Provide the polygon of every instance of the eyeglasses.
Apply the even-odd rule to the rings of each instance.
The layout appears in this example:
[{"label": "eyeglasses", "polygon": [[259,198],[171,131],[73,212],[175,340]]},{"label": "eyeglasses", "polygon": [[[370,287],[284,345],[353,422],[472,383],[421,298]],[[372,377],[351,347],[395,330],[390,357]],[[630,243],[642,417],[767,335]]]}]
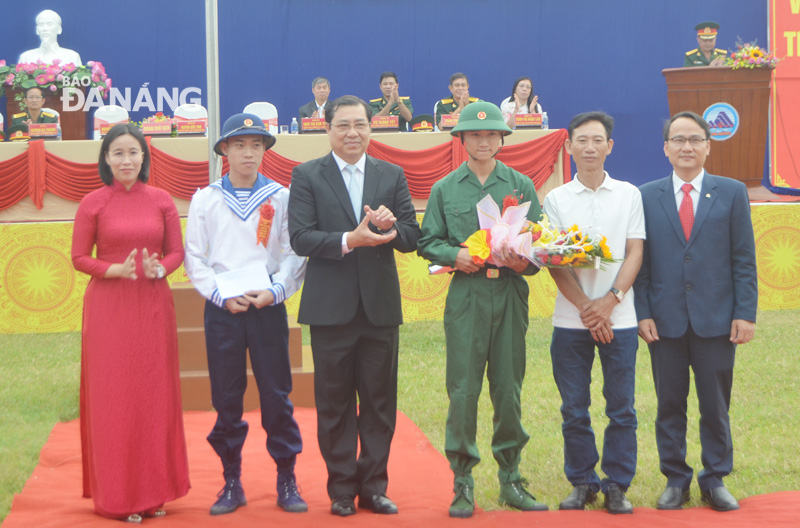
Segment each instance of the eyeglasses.
[{"label": "eyeglasses", "polygon": [[369,123],[365,122],[358,122],[356,123],[339,123],[331,125],[331,127],[338,132],[343,133],[347,133],[352,127],[359,133],[367,131],[369,128]]},{"label": "eyeglasses", "polygon": [[674,136],[676,137],[669,138],[668,142],[677,147],[682,147],[686,144],[687,140],[692,147],[697,147],[705,143],[709,139],[698,136],[693,136],[688,138],[681,136]]},{"label": "eyeglasses", "polygon": [[40,100],[44,98],[41,96],[26,96],[26,99],[33,100]]}]

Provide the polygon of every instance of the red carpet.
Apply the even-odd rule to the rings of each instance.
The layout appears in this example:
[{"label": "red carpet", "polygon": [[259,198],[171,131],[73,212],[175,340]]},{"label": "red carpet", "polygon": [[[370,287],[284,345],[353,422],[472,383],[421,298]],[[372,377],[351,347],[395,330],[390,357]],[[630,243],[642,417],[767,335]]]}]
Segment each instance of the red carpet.
[{"label": "red carpet", "polygon": [[[390,480],[389,496],[398,503],[400,515],[380,516],[361,510],[354,516],[340,519],[329,514],[329,502],[325,490],[326,471],[316,444],[316,422],[314,409],[297,408],[295,412],[305,443],[305,450],[298,460],[297,476],[310,509],[307,514],[287,514],[276,507],[275,468],[265,449],[265,437],[257,412],[247,413],[246,418],[250,423],[250,434],[244,449],[243,481],[249,504],[230,515],[215,517],[208,516],[208,510],[221,486],[221,467],[218,459],[205,440],[216,416],[207,412],[187,412],[185,418],[192,486],[188,496],[166,505],[168,515],[163,519],[145,519],[143,524],[163,527],[283,526],[318,528],[323,525],[361,528],[381,526],[391,527],[456,526],[513,528],[518,527],[599,528],[622,527],[763,528],[800,526],[800,491],[778,493],[742,499],[740,511],[721,514],[706,508],[693,508],[675,512],[659,512],[651,508],[636,508],[633,516],[612,516],[602,511],[527,513],[505,511],[479,512],[470,520],[449,519],[446,512],[451,498],[452,477],[446,460],[428,441],[422,432],[404,415],[399,415],[389,468]],[[16,496],[10,513],[2,524],[2,528],[93,527],[122,527],[123,523],[94,516],[91,499],[81,499],[81,470],[78,420],[56,425],[42,451],[39,464],[20,494]]]}]

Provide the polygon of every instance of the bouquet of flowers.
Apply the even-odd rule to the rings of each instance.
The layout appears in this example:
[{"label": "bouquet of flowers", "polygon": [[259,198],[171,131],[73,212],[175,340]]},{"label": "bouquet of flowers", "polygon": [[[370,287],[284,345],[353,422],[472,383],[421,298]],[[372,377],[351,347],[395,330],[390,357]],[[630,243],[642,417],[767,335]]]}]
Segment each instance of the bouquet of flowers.
[{"label": "bouquet of flowers", "polygon": [[737,50],[732,52],[725,60],[725,65],[729,66],[733,69],[746,68],[754,69],[752,68],[774,67],[780,60],[774,54],[764,50],[756,45],[756,41],[749,43],[743,43],[739,38],[736,44]]},{"label": "bouquet of flowers", "polygon": [[566,229],[559,230],[550,224],[547,216],[543,214],[543,219],[533,226],[532,260],[544,267],[564,267],[605,269],[606,265],[615,262],[608,246],[606,237],[590,233],[588,229],[583,229],[576,225]]},{"label": "bouquet of flowers", "polygon": [[502,213],[490,195],[485,197],[476,205],[481,229],[472,234],[462,245],[467,248],[474,261],[479,264],[486,263],[497,265],[492,258],[492,252],[502,244],[508,244],[514,252],[541,267],[570,267],[604,269],[607,264],[615,262],[609,248],[605,237],[592,234],[576,225],[569,228],[560,230],[551,225],[545,214],[543,219],[535,223],[527,219],[530,202],[519,204],[520,197],[508,194],[503,201],[504,208]]}]

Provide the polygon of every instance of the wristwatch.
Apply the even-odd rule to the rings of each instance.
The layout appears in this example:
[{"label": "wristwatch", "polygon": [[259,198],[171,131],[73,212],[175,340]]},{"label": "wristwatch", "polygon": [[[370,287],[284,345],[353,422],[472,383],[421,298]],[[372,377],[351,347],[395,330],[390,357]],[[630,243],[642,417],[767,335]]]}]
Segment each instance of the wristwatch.
[{"label": "wristwatch", "polygon": [[163,279],[165,276],[165,269],[162,265],[158,264],[156,267],[156,278],[159,279]]},{"label": "wristwatch", "polygon": [[619,303],[621,303],[625,297],[625,293],[614,287],[613,286],[610,290],[610,291],[617,299]]}]

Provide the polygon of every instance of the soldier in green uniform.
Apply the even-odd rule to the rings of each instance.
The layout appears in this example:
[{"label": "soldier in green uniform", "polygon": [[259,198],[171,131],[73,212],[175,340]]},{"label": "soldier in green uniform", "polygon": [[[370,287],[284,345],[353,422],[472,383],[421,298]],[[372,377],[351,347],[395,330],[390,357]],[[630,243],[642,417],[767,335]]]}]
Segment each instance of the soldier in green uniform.
[{"label": "soldier in green uniform", "polygon": [[458,72],[450,76],[450,83],[448,87],[451,92],[451,97],[440,100],[436,106],[435,115],[436,125],[439,126],[441,121],[442,114],[460,114],[468,104],[480,101],[478,98],[469,96],[469,85],[468,80],[465,74]]},{"label": "soldier in green uniform", "polygon": [[25,102],[27,107],[25,112],[22,112],[12,115],[11,125],[29,124],[36,123],[58,123],[58,116],[50,111],[42,110],[44,102],[42,91],[39,87],[31,87],[26,91]]},{"label": "soldier in green uniform", "polygon": [[409,97],[403,97],[399,96],[399,84],[395,73],[387,71],[381,74],[379,82],[380,88],[383,94],[381,98],[373,99],[369,102],[373,112],[373,116],[399,116],[399,127],[400,131],[407,131],[407,122],[411,120],[413,115],[413,106]]},{"label": "soldier in green uniform", "polygon": [[525,335],[528,327],[528,284],[522,275],[533,275],[539,268],[503,245],[492,254],[495,264],[477,264],[461,244],[480,227],[475,204],[488,194],[501,206],[505,196],[512,195],[531,202],[528,217],[532,221],[540,220],[541,210],[531,179],[496,160],[495,156],[502,146],[504,136],[512,133],[497,106],[487,102],[477,102],[466,107],[451,134],[460,138],[468,154],[468,160],[433,186],[422,223],[422,236],[418,242],[418,253],[435,264],[455,268],[449,288],[444,315],[446,347],[446,385],[450,402],[446,426],[445,451],[454,475],[454,498],[449,510],[450,517],[469,518],[474,512],[474,482],[471,470],[480,460],[476,439],[478,401],[485,371],[494,408],[492,453],[499,466],[500,502],[523,511],[541,511],[549,509],[525,489],[519,470],[521,451],[530,438],[521,424],[520,396],[526,361]]},{"label": "soldier in green uniform", "polygon": [[719,49],[715,48],[717,35],[719,24],[715,22],[704,22],[696,25],[698,48],[685,52],[684,67],[705,66],[722,66],[727,56],[727,51],[723,49]]}]

